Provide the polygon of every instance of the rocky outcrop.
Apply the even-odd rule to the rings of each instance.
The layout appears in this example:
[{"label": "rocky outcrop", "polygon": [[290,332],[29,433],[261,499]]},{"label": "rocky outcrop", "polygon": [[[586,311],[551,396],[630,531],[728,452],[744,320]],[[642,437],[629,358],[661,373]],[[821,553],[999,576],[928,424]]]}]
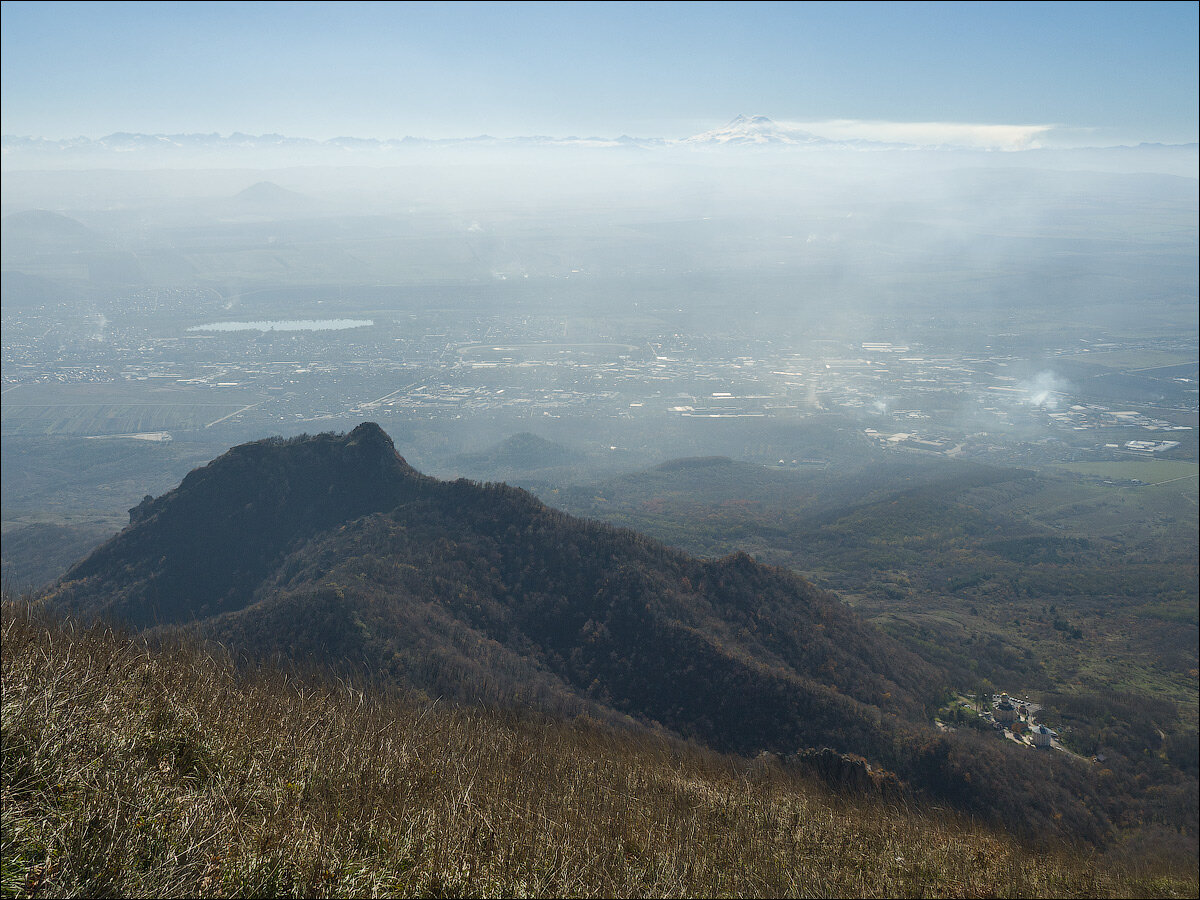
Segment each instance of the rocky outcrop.
[{"label": "rocky outcrop", "polygon": [[840,793],[879,796],[885,799],[901,799],[906,792],[902,782],[892,772],[871,766],[864,758],[854,754],[842,753],[829,748],[816,749],[804,749],[789,759],[792,764],[816,775],[832,788]]}]

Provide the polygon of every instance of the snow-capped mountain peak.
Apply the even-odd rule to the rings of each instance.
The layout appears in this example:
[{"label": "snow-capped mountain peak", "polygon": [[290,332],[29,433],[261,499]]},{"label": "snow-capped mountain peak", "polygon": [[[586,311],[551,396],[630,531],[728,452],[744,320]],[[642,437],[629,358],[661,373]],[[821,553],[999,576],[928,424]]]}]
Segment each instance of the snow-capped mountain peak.
[{"label": "snow-capped mountain peak", "polygon": [[803,130],[780,125],[769,118],[761,115],[747,116],[739,114],[723,128],[707,131],[685,139],[685,143],[700,144],[795,144],[812,145],[833,143],[826,139]]}]

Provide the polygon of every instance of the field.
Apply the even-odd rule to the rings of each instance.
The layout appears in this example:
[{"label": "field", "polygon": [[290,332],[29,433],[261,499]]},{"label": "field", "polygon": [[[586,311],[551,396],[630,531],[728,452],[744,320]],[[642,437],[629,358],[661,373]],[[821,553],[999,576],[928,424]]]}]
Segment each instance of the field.
[{"label": "field", "polygon": [[1197,480],[1200,475],[1200,465],[1194,462],[1179,460],[1162,460],[1151,458],[1089,463],[1071,463],[1055,466],[1056,469],[1107,480],[1120,481],[1140,480],[1148,487],[1155,487],[1169,483],[1192,494],[1197,493]]},{"label": "field", "polygon": [[234,389],[181,386],[162,378],[149,381],[69,384],[27,384],[5,393],[1,421],[4,435],[112,435],[162,431],[198,431],[258,401],[259,397],[248,391]]}]

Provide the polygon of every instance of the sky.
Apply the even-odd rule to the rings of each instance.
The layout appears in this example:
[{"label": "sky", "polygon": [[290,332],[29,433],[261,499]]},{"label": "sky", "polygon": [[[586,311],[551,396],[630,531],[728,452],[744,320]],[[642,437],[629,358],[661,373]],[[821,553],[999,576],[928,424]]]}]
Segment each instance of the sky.
[{"label": "sky", "polygon": [[299,137],[465,137],[477,134],[680,138],[721,126],[737,114],[759,115],[812,128],[820,123],[860,137],[902,138],[914,126],[936,139],[939,127],[1027,128],[1041,146],[1074,146],[1197,141],[1198,3],[216,3],[2,2],[0,129],[4,134],[50,138],[99,137],[115,132],[284,134]]}]

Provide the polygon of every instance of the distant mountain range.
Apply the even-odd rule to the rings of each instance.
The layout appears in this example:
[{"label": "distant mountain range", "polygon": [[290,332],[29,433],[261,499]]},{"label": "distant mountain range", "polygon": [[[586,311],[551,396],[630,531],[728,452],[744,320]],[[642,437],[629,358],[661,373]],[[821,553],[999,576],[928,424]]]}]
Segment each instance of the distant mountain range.
[{"label": "distant mountain range", "polygon": [[73,154],[100,152],[116,154],[147,153],[177,153],[190,150],[222,150],[291,151],[335,150],[347,154],[370,154],[393,150],[454,145],[552,145],[593,147],[656,146],[673,143],[659,138],[605,137],[556,137],[541,135],[500,138],[485,134],[460,138],[428,138],[409,136],[392,139],[363,138],[344,136],[323,140],[274,134],[254,135],[235,133],[225,136],[216,133],[148,134],[118,132],[96,139],[82,137],[58,139],[5,135],[0,139],[0,147],[5,155],[23,152],[43,152]]},{"label": "distant mountain range", "polygon": [[[238,132],[225,136],[216,133],[148,134],[119,132],[95,139],[84,137],[60,139],[5,135],[0,140],[0,148],[6,167],[47,164],[142,158],[182,158],[197,155],[266,155],[327,163],[367,163],[407,151],[459,147],[483,147],[504,148],[542,147],[651,150],[669,148],[766,147],[806,150],[855,150],[866,151],[932,149],[942,151],[976,149],[942,144],[934,146],[861,139],[837,140],[776,122],[766,116],[737,116],[724,126],[681,139],[654,137],[551,136],[535,135],[502,138],[484,134],[472,137],[435,139],[407,136],[393,140],[345,136],[322,140],[273,134],[253,135]],[[1141,145],[1137,148],[1092,148],[1117,150],[1154,149],[1177,149],[1195,151],[1196,144],[1166,145]]]}]

